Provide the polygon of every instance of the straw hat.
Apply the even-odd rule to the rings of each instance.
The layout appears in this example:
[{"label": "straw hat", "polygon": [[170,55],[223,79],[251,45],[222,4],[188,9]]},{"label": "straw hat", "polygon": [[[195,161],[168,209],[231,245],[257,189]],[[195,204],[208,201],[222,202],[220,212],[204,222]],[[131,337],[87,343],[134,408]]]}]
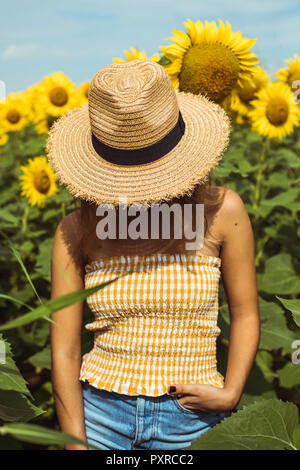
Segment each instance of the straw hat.
[{"label": "straw hat", "polygon": [[228,142],[229,130],[229,120],[221,107],[202,96],[175,91],[167,74],[162,66],[149,60],[137,60],[129,62],[110,65],[100,70],[92,79],[88,95],[88,104],[70,111],[56,121],[50,130],[47,146],[49,162],[61,182],[67,186],[71,193],[77,197],[100,204],[142,204],[146,206],[186,194],[190,194],[197,183],[206,181],[209,172],[220,160]]}]

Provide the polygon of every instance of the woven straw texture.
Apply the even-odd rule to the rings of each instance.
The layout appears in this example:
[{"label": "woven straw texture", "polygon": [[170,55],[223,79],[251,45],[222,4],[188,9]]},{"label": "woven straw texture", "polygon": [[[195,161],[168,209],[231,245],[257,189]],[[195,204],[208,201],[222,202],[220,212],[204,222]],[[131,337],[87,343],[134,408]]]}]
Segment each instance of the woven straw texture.
[{"label": "woven straw texture", "polygon": [[143,256],[118,256],[100,259],[91,263],[86,267],[85,286],[89,288],[119,277],[116,281],[88,298],[87,301],[95,316],[95,321],[85,326],[96,334],[94,347],[88,354],[84,355],[80,373],[80,380],[87,381],[97,388],[124,394],[158,396],[167,393],[168,386],[175,383],[209,384],[222,388],[224,384],[223,377],[216,369],[216,340],[221,330],[217,327],[218,305],[218,285],[220,274],[221,259],[213,256],[177,254],[155,254]]},{"label": "woven straw texture", "polygon": [[[148,206],[154,203],[191,193],[195,185],[206,180],[208,174],[221,158],[228,143],[230,125],[229,120],[222,108],[204,97],[175,91],[165,70],[158,64],[148,60],[138,60],[125,63],[111,65],[100,70],[92,80],[88,98],[88,104],[70,111],[56,121],[50,130],[47,146],[49,162],[61,182],[66,185],[74,196],[100,204],[139,203]],[[178,119],[180,109],[186,126],[184,135],[174,149],[154,162],[138,165],[118,165],[109,162],[99,156],[92,146],[91,129],[99,140],[113,148],[131,150],[144,148],[157,142],[167,135],[174,127]]]}]

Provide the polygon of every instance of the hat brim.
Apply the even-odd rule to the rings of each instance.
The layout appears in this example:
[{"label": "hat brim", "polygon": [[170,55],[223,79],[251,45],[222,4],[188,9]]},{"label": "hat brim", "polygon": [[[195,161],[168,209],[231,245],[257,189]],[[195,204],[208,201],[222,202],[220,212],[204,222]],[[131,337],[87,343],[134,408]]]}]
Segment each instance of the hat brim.
[{"label": "hat brim", "polygon": [[230,122],[225,112],[221,107],[202,96],[178,91],[177,95],[179,107],[185,122],[185,132],[181,140],[174,149],[156,161],[142,165],[126,166],[113,164],[100,157],[94,149],[92,144],[88,105],[73,109],[56,121],[50,130],[47,144],[48,160],[57,177],[69,190],[76,197],[99,204],[110,204],[117,205],[121,203],[151,205],[190,193],[198,182],[204,181],[210,170],[218,164],[228,144],[230,128]]}]

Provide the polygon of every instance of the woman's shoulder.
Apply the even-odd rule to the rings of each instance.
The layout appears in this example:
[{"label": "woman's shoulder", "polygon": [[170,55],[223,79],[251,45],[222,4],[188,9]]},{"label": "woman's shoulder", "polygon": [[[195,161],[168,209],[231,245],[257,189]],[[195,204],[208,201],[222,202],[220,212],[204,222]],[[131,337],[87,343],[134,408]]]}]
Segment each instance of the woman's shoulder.
[{"label": "woman's shoulder", "polygon": [[239,194],[230,188],[225,186],[221,186],[222,190],[223,190],[224,194],[223,202],[220,208],[223,212],[229,211],[233,216],[234,213],[238,213],[245,210],[245,206],[243,201]]},{"label": "woman's shoulder", "polygon": [[219,202],[218,209],[220,212],[224,212],[228,211],[232,213],[232,211],[237,211],[244,210],[245,208],[242,198],[238,194],[237,192],[226,186],[218,186],[210,185],[206,191],[206,199],[212,201]]},{"label": "woman's shoulder", "polygon": [[210,191],[211,197],[219,195],[220,203],[215,214],[214,219],[214,228],[218,233],[220,238],[224,239],[228,231],[231,227],[236,226],[243,220],[248,218],[248,216],[245,205],[242,199],[237,192],[228,187],[224,186],[211,186]]},{"label": "woman's shoulder", "polygon": [[81,262],[81,237],[80,222],[81,218],[80,209],[71,212],[62,218],[58,224],[56,230],[54,238],[55,244],[58,245],[64,246],[69,254],[77,263]]},{"label": "woman's shoulder", "polygon": [[80,208],[71,212],[62,218],[59,222],[57,227],[57,231],[69,231],[67,232],[74,230],[78,231],[79,230],[81,214]]}]

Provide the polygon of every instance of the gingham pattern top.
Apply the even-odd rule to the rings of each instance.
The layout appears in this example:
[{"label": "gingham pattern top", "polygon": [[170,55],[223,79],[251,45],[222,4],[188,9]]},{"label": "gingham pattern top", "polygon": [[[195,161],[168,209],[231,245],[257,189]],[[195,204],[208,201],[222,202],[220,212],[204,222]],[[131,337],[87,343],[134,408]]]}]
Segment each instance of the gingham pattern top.
[{"label": "gingham pattern top", "polygon": [[85,381],[98,388],[129,395],[139,395],[158,396],[167,393],[168,386],[172,384],[209,384],[222,388],[224,384],[223,376],[216,370],[216,339],[220,332],[217,325],[218,305],[218,287],[220,272],[221,259],[213,256],[184,254],[153,254],[155,255],[115,256],[95,261],[86,266],[85,287],[92,287],[120,276],[117,280],[90,296],[87,301],[95,316],[95,321],[84,326],[89,330],[94,331],[94,347],[89,353],[84,355],[80,373],[80,380]]}]

